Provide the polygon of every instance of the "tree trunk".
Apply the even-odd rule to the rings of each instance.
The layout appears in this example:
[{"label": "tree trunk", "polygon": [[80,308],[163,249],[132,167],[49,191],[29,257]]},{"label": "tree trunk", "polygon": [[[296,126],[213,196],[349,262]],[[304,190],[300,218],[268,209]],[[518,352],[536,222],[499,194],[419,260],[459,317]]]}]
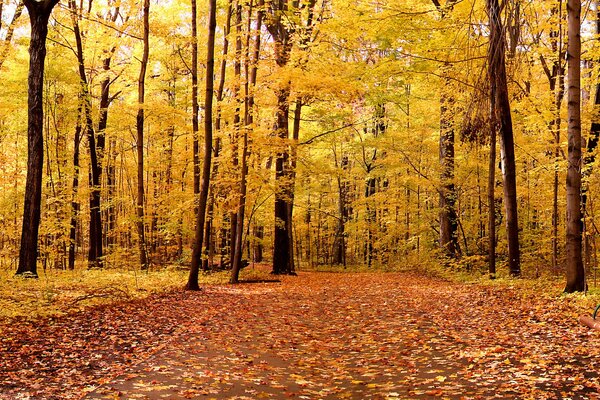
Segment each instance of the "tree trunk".
[{"label": "tree trunk", "polygon": [[137,137],[137,230],[139,242],[139,260],[142,271],[148,268],[148,262],[145,233],[144,214],[144,202],[145,198],[144,177],[144,124],[145,118],[144,113],[145,91],[145,80],[149,54],[149,16],[150,0],[144,0],[143,11],[143,52],[139,77],[138,80],[138,109],[136,121]]},{"label": "tree trunk", "polygon": [[237,283],[242,262],[243,237],[246,202],[248,168],[249,148],[249,133],[251,132],[254,121],[254,92],[256,84],[258,63],[260,50],[260,29],[262,18],[262,12],[259,11],[257,15],[257,27],[254,39],[254,48],[251,60],[249,54],[250,37],[253,2],[251,1],[249,5],[246,43],[245,66],[245,113],[244,122],[245,126],[243,135],[240,186],[240,196],[238,208],[238,219],[236,228],[234,256],[232,263],[231,283]]},{"label": "tree trunk", "polygon": [[581,52],[580,19],[581,5],[579,0],[568,0],[567,4],[568,22],[568,47],[567,51],[568,57],[568,164],[566,185],[567,199],[566,206],[567,210],[566,221],[566,256],[567,260],[566,271],[566,286],[564,292],[569,293],[585,290],[585,276],[582,257],[582,226],[581,203],[581,126],[580,59]]},{"label": "tree trunk", "polygon": [[488,69],[488,74],[492,87],[495,120],[499,127],[502,164],[503,168],[503,182],[509,264],[509,271],[512,276],[520,276],[520,254],[518,232],[518,215],[516,181],[516,170],[512,121],[506,76],[505,55],[506,41],[500,15],[500,8],[497,0],[487,0],[487,7],[490,20],[490,43]]},{"label": "tree trunk", "polygon": [[200,171],[199,148],[199,141],[198,137],[199,127],[199,114],[198,91],[198,46],[197,23],[197,4],[196,0],[191,0],[191,16],[192,38],[192,63],[191,67],[192,89],[192,122],[193,144],[193,175],[193,192],[195,196],[200,193]]},{"label": "tree trunk", "polygon": [[41,201],[43,166],[43,154],[44,150],[43,141],[43,92],[44,66],[46,54],[46,41],[48,30],[48,22],[52,10],[59,0],[45,0],[40,2],[32,0],[25,0],[24,3],[28,10],[30,18],[31,32],[29,51],[30,57],[28,80],[28,150],[27,170],[21,240],[18,269],[15,274],[20,275],[26,274],[37,277],[38,238],[41,210]]},{"label": "tree trunk", "polygon": [[[226,77],[227,58],[229,47],[229,42],[228,37],[230,32],[233,1],[231,0],[228,3],[225,26],[224,27],[223,47],[219,78],[219,83],[215,94],[216,98],[216,103],[217,114],[215,119],[214,128],[217,135],[221,130],[221,116],[220,103],[222,102]],[[215,197],[214,190],[209,190],[209,196],[206,215],[205,231],[203,237],[203,246],[204,256],[202,262],[202,269],[207,271],[211,262],[214,251],[214,241],[211,240],[214,215],[214,209]],[[221,146],[221,139],[217,136],[215,139],[214,152],[214,159],[211,182],[214,182],[218,174],[219,166],[219,158]]]},{"label": "tree trunk", "polygon": [[82,121],[82,112],[83,108],[82,101],[80,98],[78,110],[78,117],[74,136],[73,155],[73,175],[72,182],[71,205],[71,215],[69,239],[68,264],[68,268],[72,271],[75,267],[77,225],[79,216],[80,206],[77,197],[79,186],[80,152],[80,148],[82,128],[81,119]]},{"label": "tree trunk", "polygon": [[278,153],[276,159],[276,166],[275,177],[277,190],[275,194],[275,223],[274,234],[273,265],[272,274],[286,274],[291,272],[290,257],[292,250],[292,244],[286,229],[289,225],[288,221],[289,215],[288,211],[289,203],[289,183],[285,181],[287,174],[286,167],[289,160],[289,154],[287,148],[287,140],[289,137],[289,129],[288,125],[289,113],[289,87],[279,88],[277,95],[277,117],[275,126],[275,130],[278,137],[283,148]]},{"label": "tree trunk", "polygon": [[205,117],[204,121],[205,127],[204,156],[202,172],[202,179],[200,191],[197,217],[190,272],[186,289],[189,290],[200,290],[198,280],[202,257],[202,249],[207,202],[210,182],[212,149],[213,117],[212,113],[213,103],[214,81],[213,82],[214,65],[216,18],[216,0],[209,0],[208,32],[207,49],[206,78],[205,103]]},{"label": "tree trunk", "polygon": [[[289,136],[289,107],[290,81],[281,83],[276,90],[277,103],[276,112],[276,120],[274,126],[274,133],[279,139],[279,149],[276,158],[275,185],[278,189],[275,193],[274,215],[275,219],[272,274],[288,274],[292,272],[292,267],[290,263],[290,255],[293,250],[293,244],[290,240],[290,236],[286,229],[292,223],[288,221],[289,214],[290,185],[286,180],[288,176],[289,156],[288,144]],[[286,26],[283,16],[289,9],[288,1],[284,0],[272,5],[274,6],[269,11],[269,16],[265,18],[266,27],[274,39],[274,56],[278,68],[283,68],[288,64],[292,47],[292,40],[293,26]]]},{"label": "tree trunk", "polygon": [[440,103],[440,132],[439,155],[441,170],[441,179],[442,185],[439,196],[440,206],[440,246],[445,256],[450,258],[454,258],[458,257],[460,252],[458,241],[458,224],[455,206],[457,195],[455,188],[454,179],[455,136],[453,118],[454,111],[453,108],[455,101],[450,79],[450,65],[446,64],[443,68],[444,85]]},{"label": "tree trunk", "polygon": [[[495,100],[493,94],[490,99],[491,101],[491,111],[492,121],[490,129],[490,149],[488,175],[488,229],[489,233],[488,254],[488,268],[490,279],[495,279],[496,275],[496,218],[495,195],[495,187],[496,179],[495,175],[496,169],[496,145],[497,137],[496,132],[497,126],[495,116]],[[490,80],[493,87],[494,85],[491,79]]]},{"label": "tree trunk", "polygon": [[91,103],[91,95],[85,70],[85,62],[83,48],[82,35],[79,24],[80,17],[78,8],[74,0],[69,0],[69,7],[71,11],[73,30],[75,38],[77,51],[78,67],[81,89],[81,100],[83,103],[83,113],[85,124],[85,130],[89,145],[90,159],[90,174],[89,179],[90,189],[90,214],[89,237],[88,268],[101,268],[103,265],[103,243],[101,213],[101,201],[100,197],[101,185],[100,178],[101,168],[96,145],[96,139],[93,126]]}]

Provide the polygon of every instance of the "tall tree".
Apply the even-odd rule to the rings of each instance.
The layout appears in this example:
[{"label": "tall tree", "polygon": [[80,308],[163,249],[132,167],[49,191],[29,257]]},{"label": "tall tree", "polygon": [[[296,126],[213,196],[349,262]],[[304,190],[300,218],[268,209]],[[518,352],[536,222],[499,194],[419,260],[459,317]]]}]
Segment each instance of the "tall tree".
[{"label": "tall tree", "polygon": [[[451,64],[447,61],[442,67],[442,77],[445,81],[442,87],[442,92],[440,100],[440,127],[439,156],[441,168],[441,187],[439,191],[440,212],[439,217],[440,221],[439,238],[440,246],[445,255],[449,257],[457,257],[461,251],[458,241],[458,218],[455,205],[457,196],[454,180],[455,171],[455,129],[453,121],[454,117],[455,94],[453,93],[451,75]],[[444,5],[438,0],[432,0],[442,18],[446,18],[456,3],[456,0],[447,0]]]},{"label": "tall tree", "polygon": [[93,268],[99,268],[103,266],[103,254],[101,210],[101,183],[100,179],[101,169],[101,162],[98,157],[96,136],[94,130],[92,116],[91,94],[85,69],[85,64],[82,35],[79,22],[81,18],[81,11],[74,0],[69,0],[69,6],[71,13],[74,33],[76,44],[76,54],[78,62],[78,70],[80,81],[81,92],[80,97],[83,107],[83,123],[84,130],[88,139],[90,158],[90,214],[89,237],[88,267]]},{"label": "tall tree", "polygon": [[28,80],[28,127],[27,131],[28,145],[27,171],[21,239],[18,268],[16,274],[21,275],[28,273],[37,277],[38,238],[41,210],[41,201],[43,166],[43,122],[44,118],[43,105],[43,92],[44,70],[46,54],[46,43],[49,19],[53,9],[61,0],[45,0],[41,1],[25,0],[24,3],[29,12],[31,31],[29,50],[30,58]]},{"label": "tall tree", "polygon": [[[290,82],[288,81],[280,84],[276,91],[277,104],[276,109],[276,120],[274,126],[275,135],[281,140],[275,163],[275,179],[278,189],[275,194],[275,218],[272,274],[290,274],[293,269],[290,263],[293,243],[287,230],[291,223],[289,221],[290,193],[292,189],[286,179],[289,175],[287,170],[289,163],[289,152],[288,148],[289,134],[289,106]],[[289,13],[293,12],[292,8],[295,2],[291,2],[287,0],[280,0],[275,2],[271,2],[265,15],[265,24],[274,41],[275,62],[279,68],[283,68],[288,64],[293,44],[293,25],[289,23]]]},{"label": "tall tree", "polygon": [[207,51],[205,94],[205,106],[204,125],[205,129],[204,146],[204,155],[202,173],[202,177],[196,222],[195,235],[193,246],[191,265],[186,290],[199,290],[199,272],[202,260],[202,248],[208,196],[210,183],[212,150],[213,118],[214,77],[215,51],[216,11],[216,0],[209,0],[208,30]]},{"label": "tall tree", "polygon": [[240,196],[238,204],[238,217],[234,245],[234,257],[232,263],[231,283],[238,283],[239,273],[242,266],[242,255],[244,231],[244,221],[245,217],[248,173],[249,143],[249,134],[253,128],[254,120],[254,107],[255,101],[254,94],[256,83],[261,40],[260,29],[262,22],[262,11],[257,11],[256,24],[256,28],[254,38],[254,46],[252,54],[252,58],[250,58],[250,41],[253,3],[251,0],[248,15],[248,22],[246,36],[246,41],[245,62],[244,66],[245,72],[245,79],[244,90],[245,94],[244,109],[244,125],[242,143],[242,151],[240,185]]},{"label": "tall tree", "polygon": [[145,83],[149,54],[149,22],[150,0],[144,0],[143,7],[143,51],[139,76],[138,81],[138,109],[136,121],[137,137],[137,227],[139,242],[139,261],[142,269],[148,269],[148,264],[144,218],[145,218],[144,205],[145,198],[144,171],[144,130],[145,114],[144,110],[145,96]]},{"label": "tall tree", "polygon": [[567,49],[568,61],[568,164],[566,184],[566,207],[567,211],[566,218],[566,285],[564,292],[569,293],[585,290],[585,276],[582,257],[582,226],[581,203],[581,104],[580,82],[581,42],[580,32],[581,26],[580,22],[581,4],[579,0],[567,0],[568,42]]},{"label": "tall tree", "polygon": [[199,150],[199,141],[198,137],[199,127],[199,114],[198,91],[198,45],[197,22],[197,4],[196,0],[191,0],[191,16],[192,38],[192,54],[191,67],[192,89],[192,123],[193,145],[193,171],[194,175],[193,180],[193,193],[197,195],[200,191],[200,173]]},{"label": "tall tree", "polygon": [[[494,124],[498,125],[500,140],[502,160],[503,182],[507,237],[508,244],[509,270],[511,275],[520,276],[520,255],[518,225],[516,175],[516,171],[513,130],[506,74],[506,59],[505,55],[506,41],[505,33],[501,19],[500,8],[498,0],[487,0],[486,2],[490,25],[490,38],[488,64],[488,74],[490,81],[494,108],[492,112]],[[492,203],[490,205],[490,212],[494,212]]]}]

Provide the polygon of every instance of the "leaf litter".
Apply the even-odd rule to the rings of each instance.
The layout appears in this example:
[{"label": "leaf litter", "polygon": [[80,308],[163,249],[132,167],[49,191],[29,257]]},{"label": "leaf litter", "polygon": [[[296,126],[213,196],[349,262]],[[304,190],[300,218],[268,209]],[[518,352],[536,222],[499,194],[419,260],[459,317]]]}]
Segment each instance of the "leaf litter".
[{"label": "leaf litter", "polygon": [[535,399],[600,399],[600,381],[597,373],[600,363],[599,333],[577,324],[577,307],[569,299],[540,296],[513,288],[457,284],[405,273],[366,273],[346,274],[302,273],[297,277],[282,277],[281,282],[241,285],[206,286],[200,293],[176,292],[153,295],[146,299],[108,305],[55,318],[4,321],[0,327],[0,399],[164,399],[227,398],[250,399],[272,398],[325,399],[402,399],[425,398],[464,399],[512,398]]}]

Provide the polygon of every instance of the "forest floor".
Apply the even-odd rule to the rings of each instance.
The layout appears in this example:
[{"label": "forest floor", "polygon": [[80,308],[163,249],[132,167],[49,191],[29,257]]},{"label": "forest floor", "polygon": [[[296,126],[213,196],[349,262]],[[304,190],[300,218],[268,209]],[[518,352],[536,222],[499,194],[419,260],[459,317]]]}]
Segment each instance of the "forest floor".
[{"label": "forest floor", "polygon": [[280,281],[206,286],[199,292],[171,291],[141,299],[94,307],[63,316],[0,320],[0,399],[219,399],[223,398],[256,399],[264,398],[331,399],[411,399],[424,398],[471,399],[569,399],[600,398],[600,333],[577,324],[582,302],[571,296],[549,296],[515,286],[454,283],[440,279],[402,273],[359,273],[347,274],[304,272],[297,277],[280,277]]}]

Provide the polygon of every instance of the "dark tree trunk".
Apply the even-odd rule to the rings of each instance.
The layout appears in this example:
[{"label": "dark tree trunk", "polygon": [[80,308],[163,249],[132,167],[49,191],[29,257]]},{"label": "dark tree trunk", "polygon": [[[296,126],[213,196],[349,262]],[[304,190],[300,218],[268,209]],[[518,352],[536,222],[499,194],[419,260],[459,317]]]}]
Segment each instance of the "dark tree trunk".
[{"label": "dark tree trunk", "polygon": [[143,46],[144,46],[138,83],[138,109],[136,121],[137,135],[137,230],[139,242],[139,261],[142,270],[148,269],[148,256],[146,243],[144,218],[145,214],[144,209],[145,192],[144,183],[144,124],[145,118],[144,113],[145,91],[145,80],[149,54],[149,16],[150,0],[144,0],[143,13]]},{"label": "dark tree trunk", "polygon": [[[488,269],[490,278],[495,280],[496,274],[496,209],[495,205],[496,165],[496,157],[497,125],[495,121],[495,100],[492,95],[490,99],[491,106],[490,110],[492,118],[491,117],[490,138],[490,147],[488,175],[488,229],[489,233],[488,252]],[[492,87],[494,86],[492,80],[490,80]]]},{"label": "dark tree trunk", "polygon": [[208,36],[207,47],[206,79],[205,102],[205,116],[204,120],[205,128],[204,155],[204,160],[202,171],[202,179],[200,191],[197,217],[190,272],[186,289],[189,290],[199,290],[199,274],[202,258],[202,248],[208,196],[210,182],[212,150],[213,118],[212,112],[213,107],[214,85],[213,77],[214,71],[214,65],[216,18],[216,0],[209,0]]},{"label": "dark tree trunk", "polygon": [[288,211],[289,203],[289,194],[288,183],[284,181],[287,175],[286,169],[289,159],[289,155],[286,142],[289,137],[289,129],[288,125],[289,113],[289,87],[279,89],[277,96],[277,117],[275,127],[275,131],[282,144],[283,149],[278,152],[275,165],[276,169],[275,176],[277,190],[275,194],[275,221],[274,236],[273,265],[272,274],[286,274],[291,272],[290,257],[292,250],[292,244],[289,239],[290,237],[287,232],[289,215]]},{"label": "dark tree trunk", "polygon": [[238,207],[238,219],[236,228],[234,257],[232,263],[231,283],[237,283],[239,278],[239,273],[242,263],[242,259],[244,223],[246,204],[249,149],[249,137],[254,121],[254,92],[256,84],[257,75],[258,59],[260,51],[260,29],[262,17],[260,10],[257,15],[257,28],[254,40],[254,47],[252,55],[252,59],[250,59],[249,52],[253,3],[251,1],[249,6],[247,31],[246,36],[245,73],[246,77],[245,82],[245,96],[244,129],[242,145],[242,152],[240,186],[240,197]]},{"label": "dark tree trunk", "polygon": [[445,65],[443,70],[444,82],[446,89],[443,89],[440,108],[440,131],[439,156],[441,167],[441,178],[442,186],[440,192],[440,246],[443,252],[447,257],[454,258],[458,257],[460,252],[458,241],[458,223],[455,205],[457,197],[454,181],[455,137],[453,118],[453,107],[455,102],[454,95],[451,91],[451,83],[449,73],[450,65]]},{"label": "dark tree trunk", "polygon": [[37,277],[38,238],[41,210],[41,201],[43,166],[43,92],[44,66],[46,54],[46,41],[48,30],[48,22],[52,10],[59,0],[46,0],[42,1],[26,0],[23,2],[29,11],[31,30],[31,37],[29,49],[30,58],[28,80],[28,152],[27,171],[19,262],[16,275],[30,274]]},{"label": "dark tree trunk", "polygon": [[500,8],[497,0],[487,0],[487,7],[490,20],[490,55],[488,71],[493,93],[495,108],[494,113],[500,132],[500,141],[503,171],[503,181],[509,263],[509,271],[512,276],[520,276],[520,256],[518,226],[517,193],[516,186],[516,171],[512,123],[506,75],[505,56],[506,41],[500,15]]},{"label": "dark tree trunk", "polygon": [[296,263],[294,253],[293,215],[296,174],[297,160],[297,148],[299,137],[303,104],[301,98],[298,98],[295,104],[292,137],[289,172],[289,188],[290,186],[287,223],[286,229],[289,237],[290,249],[290,274],[295,274],[295,265]]},{"label": "dark tree trunk", "polygon": [[194,175],[193,180],[193,192],[196,196],[200,191],[200,170],[199,147],[199,141],[198,137],[199,127],[199,114],[198,91],[198,46],[197,23],[197,4],[196,0],[191,0],[191,16],[192,38],[192,59],[191,63],[192,93],[192,122],[193,144],[193,171]]},{"label": "dark tree trunk", "polygon": [[88,138],[90,157],[90,174],[89,178],[90,188],[90,216],[89,237],[88,268],[101,268],[103,265],[103,243],[101,215],[101,201],[100,197],[101,187],[100,177],[101,169],[97,151],[97,144],[93,126],[91,104],[91,92],[90,94],[85,68],[85,63],[83,49],[82,36],[79,25],[79,21],[80,17],[78,8],[74,0],[69,0],[69,5],[71,12],[77,51],[78,67],[81,89],[81,99],[83,103],[83,114],[85,122],[84,129]]},{"label": "dark tree trunk", "polygon": [[[286,228],[290,226],[292,221],[288,221],[289,217],[290,186],[286,179],[289,175],[287,171],[289,164],[289,152],[288,148],[289,132],[289,106],[290,82],[284,82],[276,90],[277,103],[276,112],[276,121],[274,125],[274,134],[279,138],[280,148],[277,153],[275,167],[275,185],[278,189],[275,194],[274,214],[275,218],[272,274],[288,274],[293,271],[289,261],[294,247]],[[289,9],[288,0],[283,0],[273,4],[268,11],[269,15],[265,19],[266,26],[274,40],[274,50],[275,62],[280,69],[288,64],[292,46],[292,40],[291,36],[294,28],[286,25],[283,16]]]},{"label": "dark tree trunk", "polygon": [[[239,169],[239,145],[241,126],[242,122],[241,117],[241,108],[242,100],[240,95],[241,71],[242,43],[242,6],[238,0],[234,6],[236,19],[235,23],[236,31],[236,41],[234,61],[234,75],[233,98],[236,103],[236,107],[233,120],[234,128],[231,135],[231,154],[232,156],[231,163],[233,167],[234,179]],[[238,211],[237,209],[230,214],[230,239],[229,258],[233,266],[235,255],[235,247],[238,222]]]},{"label": "dark tree trunk", "polygon": [[[226,76],[227,57],[229,49],[229,42],[228,38],[231,24],[232,8],[232,0],[229,0],[228,5],[224,30],[223,47],[218,86],[215,94],[216,98],[216,102],[217,114],[215,119],[214,128],[217,134],[221,131],[221,116],[220,104],[223,98],[224,88]],[[205,230],[203,238],[203,246],[204,256],[202,262],[202,270],[208,270],[214,253],[214,241],[211,239],[213,235],[212,233],[214,213],[214,207],[215,197],[214,190],[209,190],[209,196],[207,208]],[[214,159],[211,182],[214,182],[217,176],[219,168],[219,159],[221,144],[221,140],[218,136],[215,138],[214,153]]]},{"label": "dark tree trunk", "polygon": [[[348,220],[349,214],[349,210],[347,205],[348,199],[349,184],[345,178],[341,176],[337,176],[338,190],[338,223],[335,240],[334,239],[333,259],[333,263],[346,266],[346,250],[345,229],[345,225]],[[343,154],[340,163],[341,169],[343,173],[347,172],[350,166],[348,156]]]},{"label": "dark tree trunk", "polygon": [[568,47],[567,51],[568,57],[568,164],[566,186],[567,197],[566,236],[566,256],[567,260],[566,271],[566,283],[565,292],[570,293],[585,290],[585,275],[582,257],[582,226],[581,203],[581,113],[580,72],[581,51],[580,20],[581,4],[579,0],[568,0],[567,4],[568,20]]},{"label": "dark tree trunk", "polygon": [[80,98],[78,110],[78,118],[74,136],[73,155],[73,169],[74,167],[72,183],[71,206],[71,217],[69,239],[68,268],[72,271],[75,267],[77,225],[79,216],[80,206],[77,197],[79,186],[80,152],[80,148],[82,129],[82,123],[81,125],[83,105]]},{"label": "dark tree trunk", "polygon": [[[104,158],[106,135],[106,130],[108,122],[108,109],[112,100],[110,96],[110,90],[111,80],[108,75],[101,81],[101,93],[99,109],[99,114],[97,140],[97,150],[99,181],[101,182],[103,158]],[[106,233],[103,238],[104,242],[107,246],[110,242],[109,237],[113,234],[109,231],[110,223],[106,228],[101,230]],[[106,57],[103,62],[103,69],[107,74],[110,69],[111,57]],[[105,213],[106,221],[110,218],[108,211]],[[110,185],[111,182],[107,182],[107,186]]]}]

